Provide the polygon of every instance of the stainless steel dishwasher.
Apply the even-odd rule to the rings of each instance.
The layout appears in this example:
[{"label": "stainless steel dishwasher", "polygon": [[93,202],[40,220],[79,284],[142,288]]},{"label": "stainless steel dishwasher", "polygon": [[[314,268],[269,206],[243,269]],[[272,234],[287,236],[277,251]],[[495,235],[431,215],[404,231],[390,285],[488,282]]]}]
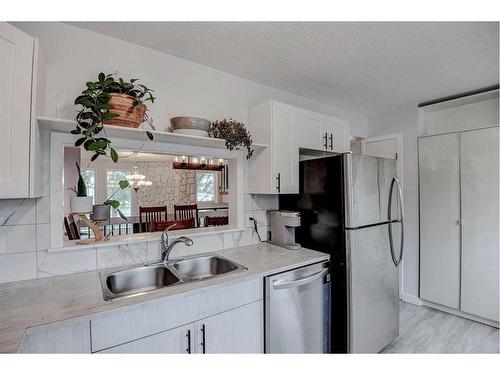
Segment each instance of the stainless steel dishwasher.
[{"label": "stainless steel dishwasher", "polygon": [[329,262],[322,262],[278,274],[272,275],[265,278],[265,353],[328,353],[330,349],[330,283]]}]

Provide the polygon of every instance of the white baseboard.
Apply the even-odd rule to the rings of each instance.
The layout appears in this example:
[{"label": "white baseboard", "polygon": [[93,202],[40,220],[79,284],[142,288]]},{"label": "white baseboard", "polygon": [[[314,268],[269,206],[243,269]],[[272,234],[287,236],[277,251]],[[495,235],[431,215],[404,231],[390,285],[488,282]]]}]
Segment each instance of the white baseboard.
[{"label": "white baseboard", "polygon": [[401,298],[402,301],[416,305],[422,305],[422,301],[416,296],[410,294],[404,293],[402,293]]}]

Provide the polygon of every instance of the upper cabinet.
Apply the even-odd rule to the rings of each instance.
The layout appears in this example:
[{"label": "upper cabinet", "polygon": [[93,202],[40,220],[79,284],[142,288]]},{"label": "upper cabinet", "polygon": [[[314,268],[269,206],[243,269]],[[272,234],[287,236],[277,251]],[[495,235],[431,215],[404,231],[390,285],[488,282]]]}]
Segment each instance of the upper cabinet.
[{"label": "upper cabinet", "polygon": [[249,162],[248,179],[248,193],[266,194],[298,193],[298,155],[295,151],[295,135],[294,128],[298,118],[297,108],[292,106],[274,101],[267,101],[251,109],[249,113],[249,127],[253,140],[258,143],[269,143],[270,147],[256,150]]},{"label": "upper cabinet", "polygon": [[325,132],[326,122],[326,116],[319,113],[314,112],[302,109],[298,109],[298,117],[296,125],[294,129],[295,133],[295,141],[297,147],[305,148],[315,150],[328,150],[327,136]]},{"label": "upper cabinet", "polygon": [[294,194],[299,193],[299,170],[298,166],[300,149],[314,150],[315,151],[340,153],[349,151],[349,144],[350,129],[349,122],[275,101],[267,101],[249,110],[249,128],[254,142],[271,144],[269,148],[256,150],[253,157],[249,160],[248,187],[248,192],[258,194]]},{"label": "upper cabinet", "polygon": [[329,116],[327,116],[322,131],[322,135],[325,140],[324,144],[327,151],[332,151],[338,153],[344,153],[350,151],[350,125],[348,121],[343,120]]},{"label": "upper cabinet", "polygon": [[39,161],[38,134],[34,115],[37,102],[40,98],[36,95],[37,88],[35,84],[37,77],[36,68],[38,64],[38,44],[34,38],[5,22],[0,22],[0,85],[0,131],[1,135],[0,140],[0,198],[23,198],[41,196],[41,189],[36,185],[37,165]]}]

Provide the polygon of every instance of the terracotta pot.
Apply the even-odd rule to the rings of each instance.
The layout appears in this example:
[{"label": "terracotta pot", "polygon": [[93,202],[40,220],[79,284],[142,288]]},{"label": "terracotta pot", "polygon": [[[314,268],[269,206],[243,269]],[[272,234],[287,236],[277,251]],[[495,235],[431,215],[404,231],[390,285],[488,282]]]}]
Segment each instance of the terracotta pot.
[{"label": "terracotta pot", "polygon": [[118,114],[119,116],[111,120],[105,121],[105,124],[115,125],[127,127],[138,128],[143,121],[147,109],[146,105],[142,103],[134,107],[132,102],[136,99],[130,95],[115,93],[111,93],[111,98],[108,102],[112,107],[109,112]]}]

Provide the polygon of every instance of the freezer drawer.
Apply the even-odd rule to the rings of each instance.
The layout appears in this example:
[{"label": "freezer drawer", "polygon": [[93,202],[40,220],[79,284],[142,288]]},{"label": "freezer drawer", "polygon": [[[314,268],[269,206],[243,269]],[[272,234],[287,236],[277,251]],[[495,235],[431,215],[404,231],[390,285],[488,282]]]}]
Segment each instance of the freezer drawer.
[{"label": "freezer drawer", "polygon": [[330,279],[329,262],[323,262],[266,277],[265,282],[265,328],[266,334],[265,349],[266,353],[328,353],[330,349]]}]

